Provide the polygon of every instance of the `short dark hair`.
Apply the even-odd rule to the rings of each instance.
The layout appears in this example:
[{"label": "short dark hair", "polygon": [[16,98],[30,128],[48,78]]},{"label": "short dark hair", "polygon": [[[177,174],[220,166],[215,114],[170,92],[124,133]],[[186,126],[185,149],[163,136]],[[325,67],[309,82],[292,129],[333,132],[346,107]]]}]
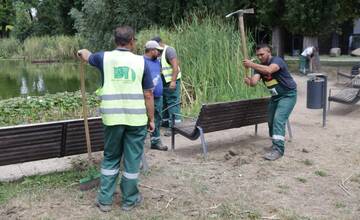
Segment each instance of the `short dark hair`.
[{"label": "short dark hair", "polygon": [[258,44],[256,47],[256,51],[260,49],[267,48],[271,53],[272,51],[272,50],[271,46],[267,44],[261,43],[262,44]]},{"label": "short dark hair", "polygon": [[158,36],[154,37],[150,40],[153,40],[157,42],[158,43],[159,43],[163,40]]},{"label": "short dark hair", "polygon": [[120,26],[116,28],[114,32],[114,39],[117,46],[124,46],[130,43],[132,39],[134,39],[135,36],[135,32],[133,28],[129,26]]}]

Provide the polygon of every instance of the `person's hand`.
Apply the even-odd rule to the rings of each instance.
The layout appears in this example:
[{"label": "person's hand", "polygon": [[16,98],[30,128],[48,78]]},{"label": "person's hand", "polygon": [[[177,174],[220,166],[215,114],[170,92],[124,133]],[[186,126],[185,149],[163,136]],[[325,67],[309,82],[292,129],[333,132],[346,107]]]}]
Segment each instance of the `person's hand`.
[{"label": "person's hand", "polygon": [[253,62],[252,61],[248,59],[244,59],[243,61],[243,65],[247,68],[251,68],[253,64]]},{"label": "person's hand", "polygon": [[251,81],[250,77],[245,77],[244,80],[245,83],[250,86],[251,85]]},{"label": "person's hand", "polygon": [[154,132],[155,128],[155,124],[154,121],[149,121],[148,126],[148,131],[150,132]]},{"label": "person's hand", "polygon": [[82,59],[82,50],[78,50],[76,54],[79,59]]},{"label": "person's hand", "polygon": [[170,90],[175,90],[176,88],[176,81],[171,81],[169,87]]}]

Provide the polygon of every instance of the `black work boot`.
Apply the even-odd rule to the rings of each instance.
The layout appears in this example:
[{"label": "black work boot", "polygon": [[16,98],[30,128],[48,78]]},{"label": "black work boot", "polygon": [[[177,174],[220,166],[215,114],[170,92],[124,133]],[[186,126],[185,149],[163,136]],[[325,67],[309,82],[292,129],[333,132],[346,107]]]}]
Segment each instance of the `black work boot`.
[{"label": "black work boot", "polygon": [[122,205],[121,208],[123,211],[130,211],[134,208],[142,204],[143,202],[143,198],[141,194],[139,194],[137,198],[137,199],[134,204],[131,205],[125,204]]},{"label": "black work boot", "polygon": [[163,145],[161,141],[155,144],[151,144],[150,150],[151,149],[163,151],[167,151],[168,149],[169,148],[165,145]]},{"label": "black work boot", "polygon": [[272,150],[264,155],[264,159],[272,161],[276,160],[282,157],[283,155],[277,150],[273,148]]}]

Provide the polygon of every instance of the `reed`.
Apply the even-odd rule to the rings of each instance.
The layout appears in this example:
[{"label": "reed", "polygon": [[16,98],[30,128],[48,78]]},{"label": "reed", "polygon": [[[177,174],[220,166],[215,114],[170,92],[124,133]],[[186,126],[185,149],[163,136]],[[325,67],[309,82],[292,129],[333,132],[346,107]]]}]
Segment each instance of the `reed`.
[{"label": "reed", "polygon": [[0,38],[0,58],[19,58],[20,55],[22,51],[22,47],[20,42],[17,39],[13,38]]},{"label": "reed", "polygon": [[[241,41],[239,32],[233,27],[237,26],[231,21],[227,22],[215,16],[211,16],[198,18],[194,13],[191,19],[185,20],[170,31],[162,28],[153,27],[147,30],[141,31],[138,36],[138,51],[142,50],[144,43],[154,36],[159,35],[165,43],[175,47],[179,57],[182,76],[182,105],[186,112],[191,114],[199,111],[202,103],[206,103],[235,100],[260,97],[265,97],[267,93],[264,86],[250,87],[243,82],[245,71],[241,61],[244,59],[241,47]],[[254,41],[249,39],[247,45],[250,56],[253,56]]]},{"label": "reed", "polygon": [[28,60],[59,60],[74,59],[74,53],[80,48],[84,45],[84,41],[82,38],[75,36],[65,36],[62,35],[58,36],[54,36],[32,37],[28,38],[24,41],[24,45],[23,56]]}]

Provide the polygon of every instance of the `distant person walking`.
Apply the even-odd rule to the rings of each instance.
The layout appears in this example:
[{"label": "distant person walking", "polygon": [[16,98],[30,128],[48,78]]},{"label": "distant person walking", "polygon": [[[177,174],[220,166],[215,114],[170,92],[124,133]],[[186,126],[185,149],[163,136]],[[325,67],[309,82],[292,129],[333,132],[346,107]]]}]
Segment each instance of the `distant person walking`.
[{"label": "distant person walking", "polygon": [[161,77],[161,66],[160,62],[158,58],[163,50],[163,48],[154,40],[146,42],[145,47],[145,55],[144,53],[145,62],[148,66],[151,74],[154,86],[154,90],[153,90],[155,110],[154,114],[155,116],[155,129],[153,133],[151,133],[151,139],[150,137],[151,145],[151,149],[166,151],[168,150],[168,147],[164,145],[161,140],[160,129],[162,121],[162,117],[163,95],[163,83]]},{"label": "distant person walking", "polygon": [[272,150],[264,156],[265,159],[273,161],[278,159],[284,155],[285,147],[285,125],[296,103],[297,95],[296,84],[289,72],[285,61],[279,57],[271,55],[271,48],[266,44],[261,44],[256,47],[256,54],[261,63],[262,64],[257,64],[247,59],[243,60],[244,67],[255,69],[255,74],[251,77],[246,77],[244,80],[247,85],[255,86],[260,79],[262,79],[272,96],[268,108],[268,118],[269,134],[272,139]]},{"label": "distant person walking", "polygon": [[[171,127],[171,118],[172,114],[175,114],[175,123],[181,122],[181,118],[179,114],[181,113],[180,105],[181,99],[181,90],[180,86],[181,74],[178,60],[176,52],[174,48],[163,43],[161,37],[155,37],[151,40],[154,40],[160,44],[160,46],[164,48],[161,57],[162,76],[164,89],[163,96],[163,101],[164,105],[163,108],[166,109],[163,114],[163,121],[169,122],[169,127]],[[165,136],[170,136],[171,134],[169,129],[165,132]]]},{"label": "distant person walking", "polygon": [[102,78],[102,86],[97,92],[101,99],[100,110],[104,127],[104,157],[101,166],[101,173],[100,186],[96,200],[96,204],[100,210],[105,212],[110,211],[116,186],[116,180],[119,174],[120,162],[123,155],[125,171],[122,174],[120,187],[122,196],[122,210],[128,211],[141,203],[143,199],[140,193],[137,185],[138,181],[140,161],[144,150],[144,141],[147,133],[146,124],[150,132],[154,130],[154,119],[153,84],[150,72],[148,67],[145,63],[143,57],[136,55],[131,52],[135,47],[135,34],[133,28],[126,26],[122,26],[115,29],[114,35],[117,48],[111,51],[92,53],[86,49],[79,50],[78,53],[81,59],[96,67],[100,70]]}]

